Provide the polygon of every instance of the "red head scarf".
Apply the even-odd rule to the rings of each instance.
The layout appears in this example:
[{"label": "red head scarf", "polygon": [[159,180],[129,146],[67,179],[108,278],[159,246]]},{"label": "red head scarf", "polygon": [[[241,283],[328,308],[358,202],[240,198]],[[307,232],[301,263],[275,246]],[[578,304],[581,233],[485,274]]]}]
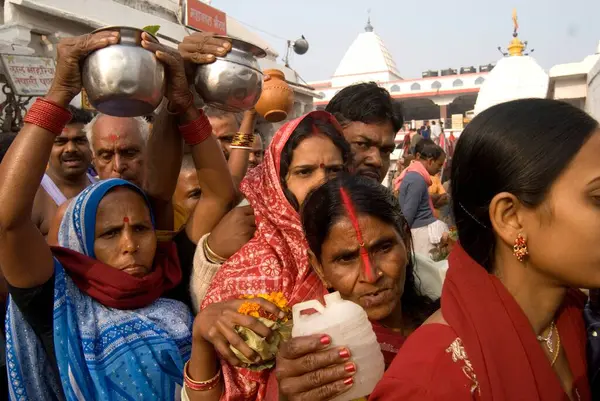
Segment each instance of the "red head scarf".
[{"label": "red head scarf", "polygon": [[[308,245],[303,232],[299,214],[290,204],[283,193],[280,177],[280,164],[282,151],[297,126],[307,117],[333,124],[342,136],[342,129],[332,115],[323,111],[315,111],[287,123],[281,127],[273,138],[262,163],[249,172],[241,184],[241,190],[254,210],[257,229],[253,238],[226,262],[219,270],[213,280],[202,305],[202,309],[210,304],[226,300],[238,298],[243,295],[276,292],[282,292],[292,305],[307,300],[321,298],[328,291],[310,266],[307,253]],[[263,400],[268,376],[268,372],[252,372],[242,369],[236,369],[222,362],[225,381],[225,393],[221,400]]]}]

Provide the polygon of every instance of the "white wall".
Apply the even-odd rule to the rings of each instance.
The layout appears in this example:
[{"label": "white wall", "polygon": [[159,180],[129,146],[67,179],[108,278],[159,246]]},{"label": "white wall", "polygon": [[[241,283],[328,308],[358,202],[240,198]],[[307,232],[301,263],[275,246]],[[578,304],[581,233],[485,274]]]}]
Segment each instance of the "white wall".
[{"label": "white wall", "polygon": [[588,75],[588,87],[586,105],[586,111],[598,120],[600,121],[600,59],[593,68]]}]

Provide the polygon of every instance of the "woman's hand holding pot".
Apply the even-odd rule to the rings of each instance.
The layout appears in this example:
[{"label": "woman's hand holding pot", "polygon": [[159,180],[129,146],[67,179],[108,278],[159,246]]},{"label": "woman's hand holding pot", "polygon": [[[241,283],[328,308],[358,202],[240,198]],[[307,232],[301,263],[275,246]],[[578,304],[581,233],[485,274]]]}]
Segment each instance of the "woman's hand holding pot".
[{"label": "woman's hand holding pot", "polygon": [[142,35],[142,46],[155,54],[158,60],[162,62],[166,69],[167,81],[166,97],[169,102],[169,109],[181,113],[186,112],[188,108],[193,107],[193,96],[191,91],[190,91],[183,60],[178,51],[167,46],[155,42],[149,34],[145,32]]},{"label": "woman's hand holding pot", "polygon": [[57,62],[56,71],[53,82],[46,98],[56,103],[61,106],[66,107],[71,101],[82,89],[82,80],[80,67],[83,59],[93,51],[112,45],[117,44],[119,40],[119,32],[102,31],[97,33],[84,35],[77,37],[64,38],[58,43],[57,50]]}]

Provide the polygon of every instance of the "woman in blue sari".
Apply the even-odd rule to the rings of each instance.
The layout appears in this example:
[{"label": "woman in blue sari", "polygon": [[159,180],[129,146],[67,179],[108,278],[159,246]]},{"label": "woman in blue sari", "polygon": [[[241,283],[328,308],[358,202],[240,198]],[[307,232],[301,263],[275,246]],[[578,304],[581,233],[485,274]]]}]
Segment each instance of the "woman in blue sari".
[{"label": "woman in blue sari", "polygon": [[[31,209],[54,141],[71,117],[66,107],[81,88],[80,62],[90,52],[118,42],[119,33],[102,32],[81,37],[64,39],[59,43],[56,73],[51,89],[45,98],[36,100],[24,119],[25,124],[0,165],[0,266],[8,283],[11,297],[7,315],[7,362],[11,400],[178,400],[185,383],[184,397],[193,401],[218,399],[222,391],[221,376],[213,347],[196,334],[193,316],[184,302],[181,289],[182,276],[177,247],[174,243],[157,241],[150,205],[142,190],[127,181],[112,179],[99,182],[87,188],[71,202],[62,221],[59,234],[59,247],[50,248],[31,220]],[[195,160],[203,160],[203,172],[226,187],[232,180],[207,118],[193,106],[181,60],[167,49],[148,43],[146,35],[142,45],[153,52],[166,67],[169,78],[167,93],[170,110],[179,117],[181,135],[191,148]],[[190,101],[172,102],[177,90]],[[205,42],[215,48],[221,44],[220,40],[208,38]]]}]

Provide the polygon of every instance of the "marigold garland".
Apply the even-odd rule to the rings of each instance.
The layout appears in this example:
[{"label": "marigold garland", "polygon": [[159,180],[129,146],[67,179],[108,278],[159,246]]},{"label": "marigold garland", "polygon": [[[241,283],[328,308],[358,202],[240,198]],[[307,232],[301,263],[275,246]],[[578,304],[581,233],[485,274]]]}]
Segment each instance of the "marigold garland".
[{"label": "marigold garland", "polygon": [[[250,300],[258,298],[264,299],[272,303],[288,315],[290,311],[287,300],[282,292],[272,292],[269,294],[266,293],[253,295],[245,295],[240,298]],[[262,310],[261,309],[259,304],[251,301],[247,301],[241,304],[238,311],[241,314],[252,316],[257,318],[260,317],[265,317],[276,321],[287,322],[288,319],[287,315],[284,319],[279,319],[271,314]]]}]

